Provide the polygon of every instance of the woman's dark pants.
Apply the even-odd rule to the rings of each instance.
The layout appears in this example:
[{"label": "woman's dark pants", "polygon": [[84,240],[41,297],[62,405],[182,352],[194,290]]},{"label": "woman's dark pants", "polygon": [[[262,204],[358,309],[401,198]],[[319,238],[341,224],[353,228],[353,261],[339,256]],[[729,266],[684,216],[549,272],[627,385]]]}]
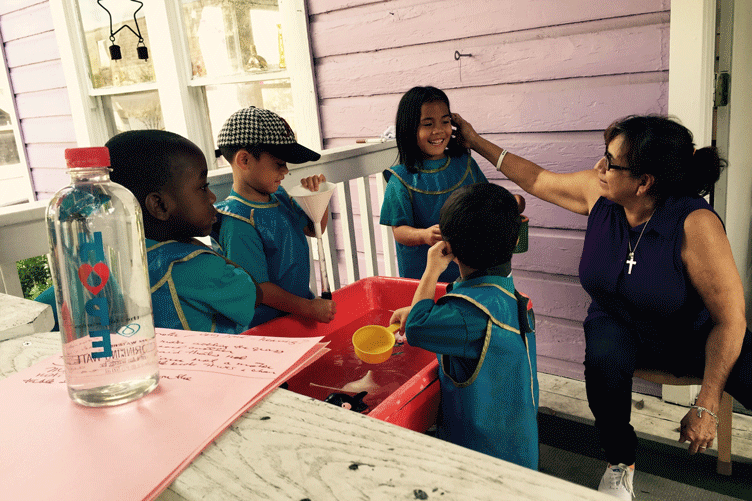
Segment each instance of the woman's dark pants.
[{"label": "woman's dark pants", "polygon": [[[621,463],[630,465],[635,463],[636,435],[630,421],[632,398],[632,379],[636,367],[668,370],[675,374],[702,377],[704,366],[704,346],[696,342],[694,347],[685,345],[686,351],[673,346],[671,350],[662,349],[649,340],[642,340],[630,329],[612,318],[604,316],[586,321],[584,327],[586,342],[585,375],[587,397],[608,463],[615,465]],[[741,354],[727,381],[726,390],[748,409],[752,408],[752,333],[747,329]],[[668,359],[670,366],[664,364]]]}]

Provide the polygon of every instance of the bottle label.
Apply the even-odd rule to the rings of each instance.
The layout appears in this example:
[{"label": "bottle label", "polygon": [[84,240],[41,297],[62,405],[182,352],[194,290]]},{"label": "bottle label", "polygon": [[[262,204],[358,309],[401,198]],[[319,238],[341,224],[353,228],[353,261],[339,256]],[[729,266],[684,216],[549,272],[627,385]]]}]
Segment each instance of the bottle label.
[{"label": "bottle label", "polygon": [[158,360],[152,315],[135,306],[127,291],[122,289],[122,276],[118,274],[117,268],[122,265],[120,258],[105,250],[102,233],[97,231],[92,233],[78,232],[78,251],[73,253],[77,262],[73,263],[74,279],[81,294],[77,294],[83,306],[76,314],[71,315],[67,306],[63,304],[63,320],[66,325],[65,330],[72,330],[65,338],[63,348],[68,386],[78,389],[88,387],[101,387],[119,382],[125,378],[131,380],[151,377],[157,369]]},{"label": "bottle label", "polygon": [[[98,380],[97,386],[110,382],[115,382],[126,375],[132,376],[144,371],[144,377],[154,373],[154,361],[156,357],[156,340],[152,338],[145,338],[138,336],[131,338],[122,337],[118,334],[112,334],[115,339],[111,355],[104,360],[101,356],[96,358],[91,350],[91,344],[86,337],[64,344],[64,356],[68,383],[74,385],[85,385],[91,381]],[[111,377],[112,381],[102,380]]]},{"label": "bottle label", "polygon": [[[82,263],[78,269],[78,277],[84,287],[94,296],[85,302],[85,310],[90,319],[94,319],[99,325],[98,327],[89,323],[87,327],[92,346],[91,357],[96,359],[112,357],[112,346],[110,332],[110,318],[108,301],[106,296],[98,297],[109,280],[110,270],[105,261],[104,251],[101,232],[93,232],[93,240],[89,240],[84,232],[80,232],[78,237],[82,243],[79,248],[79,258]],[[98,283],[92,283],[93,279],[99,277]],[[95,265],[91,265],[92,255]]]}]

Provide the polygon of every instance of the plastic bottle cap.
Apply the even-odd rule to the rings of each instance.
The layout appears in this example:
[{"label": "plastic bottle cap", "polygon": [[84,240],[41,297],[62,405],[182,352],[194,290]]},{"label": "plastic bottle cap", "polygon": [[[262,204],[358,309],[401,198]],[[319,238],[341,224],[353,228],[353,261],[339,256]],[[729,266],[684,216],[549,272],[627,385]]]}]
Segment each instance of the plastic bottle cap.
[{"label": "plastic bottle cap", "polygon": [[110,166],[110,159],[108,147],[83,147],[81,148],[70,148],[65,150],[65,157],[68,168],[82,168],[105,167]]}]

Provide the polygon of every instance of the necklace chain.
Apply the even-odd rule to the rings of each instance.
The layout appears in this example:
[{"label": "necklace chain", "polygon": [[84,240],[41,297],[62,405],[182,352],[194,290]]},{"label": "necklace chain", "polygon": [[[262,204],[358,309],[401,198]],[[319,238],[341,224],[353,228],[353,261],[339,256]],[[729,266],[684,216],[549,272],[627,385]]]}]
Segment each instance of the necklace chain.
[{"label": "necklace chain", "polygon": [[634,259],[634,255],[647,225],[652,218],[652,217],[655,212],[655,208],[645,223],[641,231],[637,241],[633,250],[631,243],[631,239],[628,233],[628,241],[629,251],[628,258],[625,263],[629,265],[628,274],[631,274],[632,267],[637,264]]}]

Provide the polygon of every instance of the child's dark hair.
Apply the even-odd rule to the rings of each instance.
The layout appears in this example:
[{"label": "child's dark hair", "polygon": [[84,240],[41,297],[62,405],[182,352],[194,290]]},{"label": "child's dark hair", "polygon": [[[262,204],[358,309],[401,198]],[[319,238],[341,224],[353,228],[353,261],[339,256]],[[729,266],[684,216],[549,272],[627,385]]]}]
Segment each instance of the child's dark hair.
[{"label": "child's dark hair", "polygon": [[129,189],[135,196],[143,208],[148,194],[159,190],[171,181],[177,173],[173,168],[174,164],[173,159],[180,154],[203,154],[199,148],[189,140],[179,135],[168,131],[156,130],[133,130],[121,133],[112,137],[105,145],[109,149],[111,168],[111,180]]},{"label": "child's dark hair", "polygon": [[709,193],[717,180],[726,162],[720,158],[715,147],[705,147],[695,151],[692,134],[687,128],[668,117],[656,115],[632,115],[614,122],[603,132],[606,146],[619,135],[623,135],[625,156],[632,175],[650,174],[654,176],[655,183],[651,189],[654,195],[660,200],[672,195],[681,196],[703,196]]},{"label": "child's dark hair", "polygon": [[472,185],[462,187],[453,192],[442,207],[440,214],[440,228],[442,236],[450,245],[454,256],[466,266],[479,270],[485,269],[510,261],[517,241],[521,222],[517,200],[511,193],[502,187],[491,183],[477,183]]},{"label": "child's dark hair", "polygon": [[[422,166],[424,155],[417,143],[417,133],[420,122],[422,105],[426,103],[443,102],[451,113],[448,97],[443,91],[435,87],[429,86],[422,87],[416,86],[405,93],[399,103],[396,118],[396,139],[399,155],[399,162],[405,166],[410,172],[417,173],[417,167]],[[446,154],[451,157],[459,157],[468,151],[459,145],[456,137],[452,137],[448,143]]]},{"label": "child's dark hair", "polygon": [[262,144],[251,144],[253,145],[241,146],[236,145],[220,147],[217,151],[220,155],[226,159],[229,164],[232,164],[234,158],[237,152],[241,150],[247,150],[256,160],[260,159],[262,153],[267,151]]}]

